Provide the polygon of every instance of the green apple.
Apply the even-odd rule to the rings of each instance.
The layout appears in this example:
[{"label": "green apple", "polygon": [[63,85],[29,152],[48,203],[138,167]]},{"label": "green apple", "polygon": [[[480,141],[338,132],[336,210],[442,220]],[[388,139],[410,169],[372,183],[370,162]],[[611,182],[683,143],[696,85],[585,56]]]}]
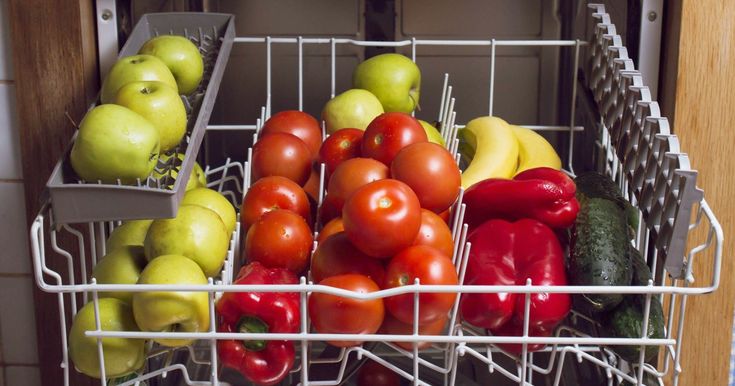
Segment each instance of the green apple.
[{"label": "green apple", "polygon": [[[99,284],[134,284],[138,282],[139,277],[147,262],[143,246],[136,246],[126,245],[109,251],[102,259],[97,262],[92,274]],[[132,301],[132,292],[101,292],[99,296],[116,298],[129,303]]]},{"label": "green apple", "polygon": [[119,226],[113,230],[106,242],[106,250],[111,251],[120,247],[129,245],[134,246],[143,246],[148,229],[153,220],[130,220],[124,222]]},{"label": "green apple", "polygon": [[112,67],[103,82],[101,90],[100,99],[103,104],[113,103],[115,97],[119,89],[123,86],[129,83],[139,81],[160,81],[168,85],[177,90],[176,80],[164,62],[152,55],[135,55],[119,59]]},{"label": "green apple", "polygon": [[427,135],[429,142],[432,142],[441,145],[442,147],[446,147],[446,144],[439,130],[428,122],[419,119],[418,121],[424,129],[424,130]]},{"label": "green apple", "polygon": [[421,74],[417,65],[407,57],[399,54],[389,53],[375,56],[360,63],[353,72],[353,87],[367,90],[371,92],[380,100],[385,112],[398,112],[411,113],[419,104]]},{"label": "green apple", "polygon": [[200,205],[213,211],[219,215],[225,225],[228,235],[234,232],[236,224],[236,213],[235,209],[228,199],[218,192],[214,190],[206,188],[195,188],[185,193],[180,205]]},{"label": "green apple", "polygon": [[155,56],[162,60],[170,70],[176,80],[178,87],[178,91],[183,94],[187,95],[196,90],[203,76],[203,60],[198,48],[188,39],[182,36],[172,35],[161,35],[148,40],[141,48],[138,54],[146,54]]},{"label": "green apple", "polygon": [[133,184],[138,177],[143,182],[152,171],[158,160],[159,148],[159,137],[158,130],[147,120],[133,111],[123,106],[109,104],[95,107],[86,114],[80,125],[78,133],[70,154],[71,166],[81,179],[92,182],[100,180],[104,183],[115,183],[118,177],[123,184]]},{"label": "green apple", "polygon": [[[189,178],[186,185],[185,190],[186,191],[200,187],[206,187],[206,174],[200,165],[195,161]],[[162,168],[162,173],[154,169],[153,174],[154,178],[161,179],[165,177],[169,173]],[[177,153],[177,157],[179,161],[173,161],[178,168],[184,160],[185,155],[182,153]],[[159,159],[165,164],[170,162],[171,154],[161,154]],[[171,170],[170,174],[172,178],[176,179],[178,175],[178,170]],[[168,184],[170,188],[173,184]]]},{"label": "green apple", "polygon": [[350,89],[336,96],[326,103],[322,112],[322,119],[325,121],[327,133],[331,134],[342,128],[353,128],[364,130],[373,119],[384,112],[383,107],[377,97],[368,91],[360,89]]},{"label": "green apple", "polygon": [[155,126],[159,132],[161,152],[167,152],[177,146],[181,141],[186,133],[187,119],[186,109],[177,91],[164,83],[157,81],[139,81],[126,84],[119,89],[114,99],[114,103],[131,109],[145,118]]},{"label": "green apple", "polygon": [[[208,292],[162,291],[147,291],[145,292],[136,292],[133,297],[133,313],[136,321],[141,330],[155,332],[200,332],[208,330],[210,323]],[[192,284],[196,285],[207,284],[207,279],[202,271],[196,263],[184,256],[178,255],[163,255],[151,260],[141,274],[138,284]],[[190,344],[194,340],[184,339],[156,339],[155,341],[165,346],[176,347]]]},{"label": "green apple", "polygon": [[[74,318],[69,335],[69,355],[75,367],[84,374],[96,378],[101,378],[97,342],[97,338],[85,336],[85,331],[96,330],[96,326],[93,302],[89,302],[79,310]],[[132,373],[141,368],[144,364],[146,356],[145,347],[145,340],[139,339],[105,337],[101,339],[103,348],[105,373],[108,378],[121,377]],[[118,299],[112,298],[102,298],[98,300],[101,331],[140,331],[133,316],[133,311],[130,305]]]},{"label": "green apple", "polygon": [[230,235],[227,231],[223,222],[217,213],[207,208],[197,205],[181,205],[175,218],[154,220],[149,229],[144,244],[146,257],[149,261],[161,255],[173,254],[186,256],[196,262],[208,277],[215,277],[222,268],[229,247]]}]

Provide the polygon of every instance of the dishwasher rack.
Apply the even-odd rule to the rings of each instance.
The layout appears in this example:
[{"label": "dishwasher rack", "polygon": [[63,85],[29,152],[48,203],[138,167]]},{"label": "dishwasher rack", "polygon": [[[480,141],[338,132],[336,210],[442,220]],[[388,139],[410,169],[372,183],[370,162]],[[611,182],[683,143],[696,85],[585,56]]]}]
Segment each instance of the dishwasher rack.
[{"label": "dishwasher rack", "polygon": [[[723,230],[696,185],[696,172],[690,169],[688,157],[680,151],[679,144],[634,68],[602,5],[592,5],[589,20],[594,32],[589,41],[569,40],[481,40],[463,41],[414,39],[396,42],[361,41],[334,38],[234,37],[234,44],[265,45],[267,68],[267,96],[255,125],[208,125],[206,135],[230,131],[251,133],[256,143],[261,125],[271,114],[272,45],[295,45],[299,55],[298,82],[299,107],[303,107],[303,46],[311,43],[331,46],[331,96],[335,96],[336,45],[410,47],[412,60],[422,45],[485,46],[489,48],[490,94],[488,109],[492,115],[496,46],[543,46],[570,47],[574,64],[569,126],[528,126],[538,131],[556,132],[568,148],[559,150],[568,173],[574,175],[584,157],[590,158],[597,169],[613,177],[629,200],[640,209],[641,220],[635,241],[655,275],[647,286],[596,287],[592,286],[538,286],[529,281],[525,285],[503,286],[444,286],[416,284],[367,294],[360,294],[312,283],[307,275],[294,285],[232,285],[233,274],[239,265],[240,238],[239,227],[234,234],[223,273],[205,285],[98,285],[87,276],[96,260],[105,253],[105,238],[119,222],[113,220],[71,225],[54,223],[48,204],[30,226],[35,279],[42,290],[58,294],[65,385],[69,385],[70,364],[65,336],[80,302],[97,302],[100,291],[199,291],[209,293],[211,330],[194,333],[87,330],[87,336],[98,337],[198,339],[195,344],[181,348],[151,347],[147,367],[138,375],[121,380],[119,385],[136,385],[176,378],[188,385],[214,385],[241,384],[241,379],[220,369],[215,341],[223,339],[294,340],[298,356],[289,380],[302,385],[336,385],[351,381],[356,364],[366,357],[376,361],[416,385],[471,384],[460,368],[474,366],[477,384],[488,384],[491,377],[496,384],[562,385],[580,364],[590,365],[609,386],[617,385],[624,380],[642,386],[644,372],[659,379],[670,376],[676,386],[682,369],[680,360],[687,296],[712,293],[719,285]],[[384,298],[399,294],[413,294],[415,318],[419,310],[418,294],[431,292],[474,293],[515,293],[526,295],[524,336],[493,336],[460,321],[455,300],[448,328],[440,335],[419,335],[417,325],[411,335],[366,334],[362,335],[312,333],[306,306],[309,294],[316,292],[361,299]],[[549,337],[528,336],[529,297],[533,293],[605,293],[638,294],[646,296],[644,318],[647,322],[651,299],[656,296],[665,306],[666,336],[662,339],[648,339],[644,322],[642,338],[616,338],[604,335],[597,321],[573,310]],[[298,292],[301,300],[301,331],[291,334],[255,333],[222,333],[214,330],[214,305],[221,292]],[[224,193],[238,207],[250,184],[250,148],[242,162],[227,159],[224,164],[207,166],[208,186]],[[471,245],[466,242],[467,226],[463,224],[464,208],[461,193],[452,211],[453,260],[462,283]],[[457,116],[449,76],[445,74],[438,120],[449,150],[457,156]],[[636,363],[626,362],[609,348],[616,345],[659,346],[659,359],[647,364],[642,354]],[[330,340],[357,340],[366,342],[360,346],[329,350],[322,342]],[[705,259],[712,268],[695,282],[693,259]],[[406,350],[391,342],[432,342],[426,351]],[[522,344],[521,355],[514,355],[497,347],[501,343]],[[540,352],[528,352],[528,344],[546,344]],[[323,199],[324,173],[321,169],[319,205]],[[100,384],[108,384],[103,374]]]}]

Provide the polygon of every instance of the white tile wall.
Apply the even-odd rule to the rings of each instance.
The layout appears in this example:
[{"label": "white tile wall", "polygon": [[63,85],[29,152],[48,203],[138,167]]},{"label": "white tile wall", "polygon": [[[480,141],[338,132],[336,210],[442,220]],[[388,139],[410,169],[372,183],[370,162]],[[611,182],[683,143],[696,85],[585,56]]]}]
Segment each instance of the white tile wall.
[{"label": "white tile wall", "polygon": [[30,258],[28,248],[28,230],[25,217],[25,207],[19,147],[19,128],[17,120],[14,78],[12,62],[10,30],[8,19],[8,6],[6,0],[0,0],[0,243],[3,249],[0,253],[0,321],[0,386],[8,385],[41,386],[36,335],[35,312],[33,297],[33,279],[30,273]]},{"label": "white tile wall", "polygon": [[28,244],[28,229],[25,216],[24,190],[22,182],[0,182],[0,218],[0,243],[3,247],[2,253],[0,253],[0,273],[10,273],[14,274],[25,273],[27,274],[31,272]]},{"label": "white tile wall", "polygon": [[17,121],[15,89],[15,85],[9,84],[0,84],[0,179],[22,179],[19,135]]},{"label": "white tile wall", "polygon": [[34,283],[32,277],[28,276],[20,277],[0,277],[0,307],[3,311],[0,315],[0,334],[2,334],[2,348],[4,361],[8,364],[34,364],[38,363],[38,357],[33,296],[32,292]]},{"label": "white tile wall", "polygon": [[13,64],[11,58],[11,52],[10,27],[7,21],[7,5],[5,0],[0,0],[0,80],[14,79],[13,72]]}]

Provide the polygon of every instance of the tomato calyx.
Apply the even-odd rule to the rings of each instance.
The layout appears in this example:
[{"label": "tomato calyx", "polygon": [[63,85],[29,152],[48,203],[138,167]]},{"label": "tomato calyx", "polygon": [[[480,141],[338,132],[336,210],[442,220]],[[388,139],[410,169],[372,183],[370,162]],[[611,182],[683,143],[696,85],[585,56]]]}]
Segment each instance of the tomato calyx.
[{"label": "tomato calyx", "polygon": [[[252,316],[243,316],[239,321],[237,327],[239,333],[268,333],[268,325],[259,318]],[[261,351],[265,349],[266,345],[266,341],[262,340],[243,340],[243,343],[246,348],[251,351]]]},{"label": "tomato calyx", "polygon": [[374,142],[377,146],[378,145],[382,144],[383,140],[383,135],[381,134],[377,134],[374,138]]},{"label": "tomato calyx", "polygon": [[410,283],[410,276],[406,274],[402,274],[404,275],[400,275],[399,280],[398,280],[400,285],[402,286],[405,285],[409,285]]},{"label": "tomato calyx", "polygon": [[388,197],[383,197],[378,200],[378,207],[381,208],[385,209],[386,208],[390,208],[392,205],[392,200]]}]

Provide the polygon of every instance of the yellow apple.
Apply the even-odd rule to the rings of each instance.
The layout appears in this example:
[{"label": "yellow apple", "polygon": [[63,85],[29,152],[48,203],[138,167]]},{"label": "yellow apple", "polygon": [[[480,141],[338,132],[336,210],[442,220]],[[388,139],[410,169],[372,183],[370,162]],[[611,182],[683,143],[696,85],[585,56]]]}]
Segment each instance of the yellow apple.
[{"label": "yellow apple", "polygon": [[[93,270],[92,277],[96,278],[98,284],[134,284],[138,282],[139,277],[147,262],[142,246],[133,246],[127,245],[109,251],[103,258],[98,261]],[[129,303],[132,301],[132,292],[101,292],[99,296],[116,298]]]},{"label": "yellow apple", "polygon": [[126,84],[137,81],[160,81],[167,84],[178,91],[176,80],[164,62],[152,55],[135,55],[119,59],[110,70],[103,82],[100,97],[102,104],[112,103],[119,89]]},{"label": "yellow apple", "polygon": [[111,251],[120,247],[128,245],[139,246],[143,246],[146,234],[150,225],[154,220],[130,220],[124,222],[119,226],[113,230],[106,242],[106,250]]},{"label": "yellow apple", "polygon": [[[147,291],[145,292],[136,292],[133,297],[133,313],[138,326],[144,331],[159,332],[200,332],[208,330],[210,323],[209,307],[208,300],[209,296],[207,292],[163,291]],[[192,284],[196,285],[207,284],[207,279],[198,265],[186,257],[179,255],[163,255],[151,260],[141,274],[138,284]],[[174,347],[190,344],[193,340],[184,339],[156,339],[155,341],[163,345]]]},{"label": "yellow apple", "polygon": [[214,190],[206,188],[196,188],[186,192],[181,202],[181,205],[199,205],[209,209],[215,212],[219,215],[226,227],[228,234],[232,234],[235,229],[236,223],[236,213],[235,209],[228,199],[218,192]]},{"label": "yellow apple", "polygon": [[139,81],[129,83],[121,87],[116,94],[114,103],[129,108],[144,117],[158,129],[160,140],[160,152],[166,152],[178,146],[186,133],[187,119],[186,109],[177,91],[164,83],[157,81]]},{"label": "yellow apple", "polygon": [[149,261],[161,255],[173,254],[186,256],[197,263],[208,277],[215,277],[220,271],[226,257],[229,246],[230,237],[220,216],[210,209],[197,205],[181,205],[175,218],[154,220],[149,229],[144,243],[145,253]]},{"label": "yellow apple", "polygon": [[141,48],[138,54],[147,54],[155,56],[162,60],[170,70],[176,80],[179,92],[185,95],[187,95],[196,90],[203,76],[203,60],[198,48],[188,39],[182,36],[172,35],[161,35],[148,40]]},{"label": "yellow apple", "polygon": [[[94,303],[89,302],[75,315],[69,335],[69,356],[75,367],[84,374],[96,378],[101,377],[97,342],[97,338],[85,336],[85,331],[96,330]],[[141,339],[115,338],[107,337],[101,339],[103,348],[105,373],[108,378],[121,377],[133,373],[144,365],[146,356],[145,349],[145,340]],[[102,331],[140,331],[133,316],[133,311],[130,305],[118,299],[112,298],[99,298],[98,303]]]},{"label": "yellow apple", "polygon": [[159,146],[159,137],[158,130],[147,120],[140,115],[125,107],[111,104],[96,106],[86,114],[81,123],[70,154],[71,166],[82,180],[93,182],[100,180],[104,183],[114,184],[118,178],[124,184],[134,184],[138,178],[144,183],[147,177],[153,170],[158,160]]}]

